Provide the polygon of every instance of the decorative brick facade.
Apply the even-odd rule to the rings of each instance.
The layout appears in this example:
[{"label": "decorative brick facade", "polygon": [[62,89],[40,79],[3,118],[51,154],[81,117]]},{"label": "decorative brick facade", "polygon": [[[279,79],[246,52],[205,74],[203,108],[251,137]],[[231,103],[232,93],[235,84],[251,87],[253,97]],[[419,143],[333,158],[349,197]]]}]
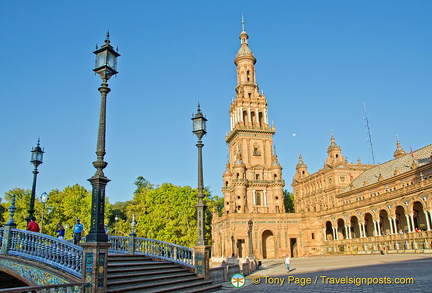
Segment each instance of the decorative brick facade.
[{"label": "decorative brick facade", "polygon": [[267,100],[264,94],[259,92],[255,71],[256,60],[248,44],[248,36],[244,29],[240,35],[241,45],[234,61],[237,67],[236,99],[230,105],[230,132],[226,138],[229,148],[229,159],[223,177],[224,210],[221,218],[214,214],[212,225],[212,262],[217,263],[223,260],[232,262],[236,259],[255,258],[259,259],[322,255],[332,253],[378,253],[383,251],[395,253],[413,250],[420,252],[430,251],[432,233],[432,144],[407,154],[398,140],[393,160],[378,165],[362,164],[359,158],[356,164],[346,161],[332,134],[324,167],[310,175],[306,164],[300,155],[292,183],[296,213],[285,213],[283,198],[284,181],[282,177],[282,170],[273,146],[275,127],[268,124]]}]

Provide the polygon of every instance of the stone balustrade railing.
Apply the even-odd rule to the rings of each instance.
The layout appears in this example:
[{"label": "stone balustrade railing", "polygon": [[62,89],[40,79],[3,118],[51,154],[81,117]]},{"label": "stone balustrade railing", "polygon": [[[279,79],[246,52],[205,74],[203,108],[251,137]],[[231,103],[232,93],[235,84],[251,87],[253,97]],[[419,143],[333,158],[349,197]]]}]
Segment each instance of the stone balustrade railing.
[{"label": "stone balustrade railing", "polygon": [[[13,228],[9,230],[8,239],[4,239],[4,228],[0,228],[0,252],[35,260],[55,267],[81,278],[82,276],[82,257],[83,251],[82,247],[74,245],[69,241],[62,240],[48,235]],[[109,236],[109,242],[111,243],[110,252],[115,253],[143,254],[147,256],[170,261],[192,268],[194,267],[194,250],[190,248],[162,241],[131,236],[127,237],[119,236]]]},{"label": "stone balustrade railing", "polygon": [[142,238],[131,236],[127,237],[121,236],[110,236],[108,241],[112,244],[109,250],[110,252],[119,253],[142,254],[160,259],[171,261],[181,264],[188,267],[194,267],[194,250],[190,248],[167,242],[152,239]]},{"label": "stone balustrade railing", "polygon": [[2,245],[8,245],[7,254],[23,257],[27,259],[31,259],[60,269],[80,278],[82,277],[82,259],[83,249],[79,246],[74,245],[66,241],[44,234],[18,229],[11,229],[10,232],[9,239],[3,239],[3,229],[0,229],[2,235],[1,240]]},{"label": "stone balustrade railing", "polygon": [[428,251],[432,252],[432,231],[420,231],[411,233],[397,234],[359,238],[333,240],[325,242],[326,250],[326,254],[348,254],[371,253],[375,252],[388,253],[386,252],[394,253],[412,251]]}]

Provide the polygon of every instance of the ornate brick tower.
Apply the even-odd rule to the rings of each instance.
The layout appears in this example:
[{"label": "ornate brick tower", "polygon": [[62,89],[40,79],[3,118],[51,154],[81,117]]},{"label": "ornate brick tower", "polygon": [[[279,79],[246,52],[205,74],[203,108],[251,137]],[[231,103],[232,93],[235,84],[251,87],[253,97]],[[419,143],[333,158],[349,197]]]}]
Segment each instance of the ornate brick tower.
[{"label": "ornate brick tower", "polygon": [[260,93],[256,79],[255,58],[248,44],[248,35],[244,29],[244,21],[242,21],[242,31],[240,35],[240,48],[234,61],[237,67],[237,76],[236,97],[230,107],[230,132],[226,138],[229,148],[229,161],[223,174],[224,184],[223,190],[225,202],[225,213],[284,213],[283,194],[284,181],[282,179],[282,170],[275,152],[272,139],[275,132],[275,126],[269,126],[267,103],[265,95]]}]

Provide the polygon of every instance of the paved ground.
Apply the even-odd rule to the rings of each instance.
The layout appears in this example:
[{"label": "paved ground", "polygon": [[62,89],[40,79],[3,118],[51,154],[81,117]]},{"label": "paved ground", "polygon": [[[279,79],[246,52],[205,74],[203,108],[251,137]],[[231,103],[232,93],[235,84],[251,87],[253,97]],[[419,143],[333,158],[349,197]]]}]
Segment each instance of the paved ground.
[{"label": "paved ground", "polygon": [[291,260],[291,270],[288,274],[285,269],[284,260],[264,260],[261,269],[246,277],[246,284],[240,288],[234,288],[230,281],[223,284],[223,289],[217,292],[336,292],[395,292],[399,291],[408,292],[432,292],[432,254],[399,254],[397,255],[378,255],[332,256],[308,258],[295,258]]}]

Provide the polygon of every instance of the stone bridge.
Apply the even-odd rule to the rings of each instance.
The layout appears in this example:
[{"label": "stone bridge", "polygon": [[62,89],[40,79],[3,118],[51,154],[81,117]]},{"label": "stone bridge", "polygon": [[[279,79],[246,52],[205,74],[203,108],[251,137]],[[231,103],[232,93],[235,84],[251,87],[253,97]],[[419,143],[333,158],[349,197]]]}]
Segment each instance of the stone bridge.
[{"label": "stone bridge", "polygon": [[[92,269],[92,263],[86,264],[83,248],[66,241],[47,235],[19,229],[7,225],[0,229],[0,273],[6,274],[30,286],[49,286],[46,288],[58,287],[69,288],[73,291],[84,289],[88,283],[87,272]],[[126,237],[114,236],[109,238],[110,243],[109,254],[131,254],[144,255],[162,261],[168,261],[177,264],[194,272],[194,253],[193,249],[161,241],[132,236]]]}]

